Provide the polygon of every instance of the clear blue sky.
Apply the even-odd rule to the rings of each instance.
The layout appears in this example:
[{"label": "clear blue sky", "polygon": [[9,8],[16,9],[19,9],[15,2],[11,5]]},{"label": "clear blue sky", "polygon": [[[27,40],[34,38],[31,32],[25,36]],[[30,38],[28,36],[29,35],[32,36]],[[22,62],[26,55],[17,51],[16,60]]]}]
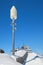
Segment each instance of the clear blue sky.
[{"label": "clear blue sky", "polygon": [[15,32],[15,48],[20,47],[24,44],[25,45],[31,46],[29,47],[33,50],[32,51],[42,54],[43,52],[43,0],[0,0],[0,48],[4,49],[6,53],[7,52],[11,52],[12,46],[12,30],[11,23],[10,14],[10,10],[13,5],[16,7],[17,11],[17,20],[15,21],[17,25],[16,26],[17,30]]}]

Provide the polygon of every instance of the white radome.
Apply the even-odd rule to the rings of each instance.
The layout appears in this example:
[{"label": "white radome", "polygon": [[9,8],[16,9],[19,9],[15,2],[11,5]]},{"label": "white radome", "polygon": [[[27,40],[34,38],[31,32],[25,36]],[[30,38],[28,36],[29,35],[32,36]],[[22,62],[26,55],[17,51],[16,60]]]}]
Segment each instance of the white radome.
[{"label": "white radome", "polygon": [[17,11],[15,7],[16,6],[12,6],[12,8],[10,10],[10,17],[12,20],[16,20],[17,18]]}]

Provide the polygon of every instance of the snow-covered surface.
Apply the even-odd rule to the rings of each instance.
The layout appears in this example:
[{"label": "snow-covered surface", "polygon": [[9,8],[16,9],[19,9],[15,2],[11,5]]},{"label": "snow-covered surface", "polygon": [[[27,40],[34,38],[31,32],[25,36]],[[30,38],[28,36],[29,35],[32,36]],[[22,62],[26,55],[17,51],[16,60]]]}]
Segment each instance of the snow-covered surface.
[{"label": "snow-covered surface", "polygon": [[37,53],[36,55],[33,51],[32,53],[28,53],[27,60],[25,61],[30,61],[31,60],[37,56]]},{"label": "snow-covered surface", "polygon": [[0,54],[0,65],[21,65],[21,64],[15,61],[14,62],[14,58],[13,60],[8,54]]},{"label": "snow-covered surface", "polygon": [[16,51],[15,54],[16,55],[11,55],[12,58],[16,61],[17,58],[22,57],[25,55],[26,51],[21,49],[21,50]]},{"label": "snow-covered surface", "polygon": [[[39,55],[33,52],[30,52],[29,54],[29,51],[27,57],[22,65],[43,65],[43,58]],[[17,55],[12,57],[15,59],[16,56],[22,57],[26,52],[26,51],[22,49],[20,50],[15,53]]]},{"label": "snow-covered surface", "polygon": [[25,65],[43,65],[43,62],[39,59],[41,58],[37,58],[37,59],[30,61],[26,62]]},{"label": "snow-covered surface", "polygon": [[15,59],[15,62],[17,57],[13,55],[11,55],[11,59],[12,57],[14,61]]},{"label": "snow-covered surface", "polygon": [[23,57],[25,55],[26,51],[22,49],[20,51],[19,49],[16,53],[15,51],[15,56],[19,57]]},{"label": "snow-covered surface", "polygon": [[[29,52],[31,53],[28,52],[28,55],[26,57],[23,63],[24,64],[22,64],[16,61],[18,60],[16,60],[18,57],[23,57],[27,51],[23,50],[25,49],[21,49],[16,51],[14,57],[13,55],[9,55],[4,53],[1,54],[0,52],[0,65],[43,65],[43,57],[42,57],[39,55],[33,52]],[[24,58],[22,58],[22,59],[23,59]]]},{"label": "snow-covered surface", "polygon": [[28,53],[28,55],[25,62],[25,65],[43,65],[43,62],[40,56],[39,57],[36,53],[32,52],[33,53]]}]

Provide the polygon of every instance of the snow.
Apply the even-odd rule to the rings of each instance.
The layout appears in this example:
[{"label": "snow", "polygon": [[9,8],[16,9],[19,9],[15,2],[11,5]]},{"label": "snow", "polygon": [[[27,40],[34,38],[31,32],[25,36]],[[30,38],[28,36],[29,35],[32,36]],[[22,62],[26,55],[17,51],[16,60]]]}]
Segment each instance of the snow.
[{"label": "snow", "polygon": [[27,60],[25,61],[28,61],[35,57],[36,56],[38,55],[33,52],[30,53],[28,53]]},{"label": "snow", "polygon": [[41,58],[37,58],[37,59],[30,61],[26,62],[26,64],[24,65],[43,65],[43,62],[39,59]]},{"label": "snow", "polygon": [[26,58],[25,65],[43,65],[42,58],[41,60],[40,55],[39,57],[36,53],[32,52],[33,53],[28,53],[27,60]]},{"label": "snow", "polygon": [[19,50],[16,52],[15,53],[16,56],[19,57],[23,57],[25,55],[26,51],[22,49],[20,50]]},{"label": "snow", "polygon": [[[43,65],[43,57],[42,57],[39,55],[33,52],[28,52],[28,54],[26,58],[23,63],[24,64],[22,64],[18,62],[17,61],[16,59],[20,57],[22,57],[24,56],[27,51],[23,49],[19,49],[21,50],[17,50],[15,53],[15,55],[11,55],[11,56],[7,54],[3,53],[0,53],[0,65]],[[22,59],[23,59],[24,58],[22,58]]]},{"label": "snow", "polygon": [[24,50],[19,50],[15,52],[15,55],[11,55],[12,58],[16,61],[17,58],[22,57],[25,55],[26,51]]},{"label": "snow", "polygon": [[15,59],[15,62],[17,57],[13,55],[11,55],[11,59],[12,57],[14,61]]},{"label": "snow", "polygon": [[[39,55],[33,52],[30,52],[29,54],[29,51],[27,57],[22,65],[43,65],[43,58]],[[12,58],[16,59],[14,58],[17,56],[21,57],[25,55],[26,51],[22,49],[18,51],[14,54],[17,55]]]},{"label": "snow", "polygon": [[0,54],[0,65],[23,65],[19,63],[15,61],[14,61],[13,57],[12,59],[8,54]]}]

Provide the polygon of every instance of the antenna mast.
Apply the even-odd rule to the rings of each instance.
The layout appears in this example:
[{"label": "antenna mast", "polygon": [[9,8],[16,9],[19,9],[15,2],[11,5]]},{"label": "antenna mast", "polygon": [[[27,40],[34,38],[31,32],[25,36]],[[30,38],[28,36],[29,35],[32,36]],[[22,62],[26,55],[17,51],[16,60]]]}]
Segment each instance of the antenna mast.
[{"label": "antenna mast", "polygon": [[10,11],[10,17],[12,20],[12,55],[14,55],[15,51],[15,32],[16,28],[15,25],[16,25],[15,21],[17,18],[17,11],[15,7],[16,6],[12,6],[11,10]]}]

